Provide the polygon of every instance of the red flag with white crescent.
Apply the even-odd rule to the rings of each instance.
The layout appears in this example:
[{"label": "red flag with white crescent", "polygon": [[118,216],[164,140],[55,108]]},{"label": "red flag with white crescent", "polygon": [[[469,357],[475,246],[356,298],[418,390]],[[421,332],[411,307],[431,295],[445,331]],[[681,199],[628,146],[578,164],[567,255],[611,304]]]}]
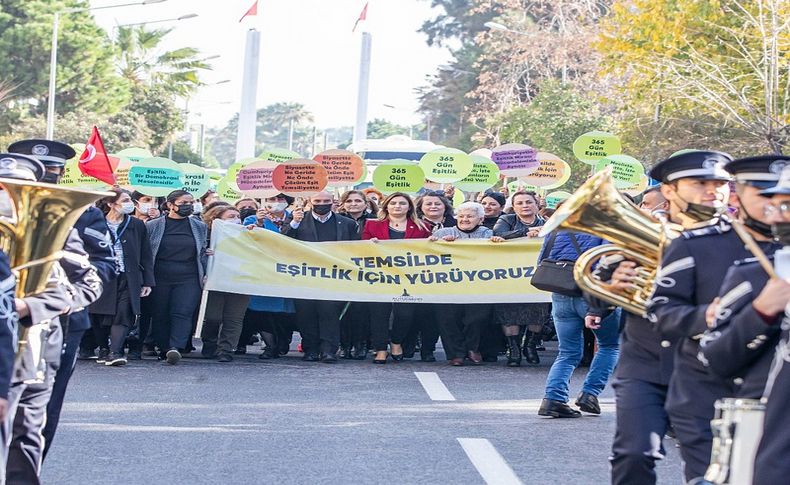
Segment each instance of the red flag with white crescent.
[{"label": "red flag with white crescent", "polygon": [[94,126],[90,137],[87,143],[84,151],[79,160],[79,168],[82,173],[112,185],[116,185],[116,181],[114,172],[120,159],[111,157],[107,154],[97,127]]}]

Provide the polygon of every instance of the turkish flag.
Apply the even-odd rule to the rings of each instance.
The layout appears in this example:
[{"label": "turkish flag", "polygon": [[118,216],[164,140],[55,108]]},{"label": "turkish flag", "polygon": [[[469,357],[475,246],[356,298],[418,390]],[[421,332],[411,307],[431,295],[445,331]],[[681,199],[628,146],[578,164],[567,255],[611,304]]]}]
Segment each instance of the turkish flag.
[{"label": "turkish flag", "polygon": [[258,0],[256,0],[254,3],[241,18],[238,22],[242,22],[247,16],[256,16],[257,14]]},{"label": "turkish flag", "polygon": [[356,22],[355,23],[353,29],[352,27],[352,32],[356,32],[355,31],[358,25],[361,21],[365,21],[367,19],[368,3],[366,3]]},{"label": "turkish flag", "polygon": [[114,174],[115,169],[118,165],[119,159],[111,157],[107,154],[97,127],[94,126],[90,137],[87,143],[84,151],[79,160],[79,168],[82,173],[112,185],[116,185],[116,180]]}]

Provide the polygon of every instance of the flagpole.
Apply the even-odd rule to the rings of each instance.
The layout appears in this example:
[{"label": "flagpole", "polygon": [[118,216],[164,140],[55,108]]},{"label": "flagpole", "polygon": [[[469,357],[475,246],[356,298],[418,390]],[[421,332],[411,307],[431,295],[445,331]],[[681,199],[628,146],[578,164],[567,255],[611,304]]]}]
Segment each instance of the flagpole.
[{"label": "flagpole", "polygon": [[247,33],[240,107],[236,149],[236,160],[254,157],[255,153],[256,124],[257,110],[256,105],[260,49],[260,31],[251,28]]},{"label": "flagpole", "polygon": [[367,138],[367,118],[370,72],[372,49],[372,35],[368,32],[362,32],[362,38],[357,97],[357,107],[356,120],[353,139],[354,143]]}]

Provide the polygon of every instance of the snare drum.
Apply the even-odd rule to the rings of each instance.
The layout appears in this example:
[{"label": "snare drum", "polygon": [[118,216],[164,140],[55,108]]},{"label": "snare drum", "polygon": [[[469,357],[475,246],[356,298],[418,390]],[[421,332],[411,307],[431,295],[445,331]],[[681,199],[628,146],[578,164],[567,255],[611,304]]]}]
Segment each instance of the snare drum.
[{"label": "snare drum", "polygon": [[714,437],[712,450],[711,463],[705,475],[706,480],[717,484],[740,485],[751,485],[755,457],[762,434],[765,408],[758,400],[748,399],[726,398],[716,401],[715,406],[715,418],[710,422]]}]

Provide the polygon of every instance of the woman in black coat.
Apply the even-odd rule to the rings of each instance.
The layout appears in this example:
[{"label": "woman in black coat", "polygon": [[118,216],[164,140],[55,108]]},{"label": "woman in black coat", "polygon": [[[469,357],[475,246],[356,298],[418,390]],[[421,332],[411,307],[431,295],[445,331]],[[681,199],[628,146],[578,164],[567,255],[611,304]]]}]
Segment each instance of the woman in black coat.
[{"label": "woman in black coat", "polygon": [[146,226],[141,220],[131,216],[136,208],[128,192],[121,189],[113,189],[114,195],[100,200],[97,204],[105,215],[120,270],[118,277],[106,286],[100,298],[89,307],[92,326],[98,342],[100,350],[98,362],[110,366],[126,365],[124,354],[124,343],[140,312],[140,300],[149,294],[154,285],[153,258]]}]

